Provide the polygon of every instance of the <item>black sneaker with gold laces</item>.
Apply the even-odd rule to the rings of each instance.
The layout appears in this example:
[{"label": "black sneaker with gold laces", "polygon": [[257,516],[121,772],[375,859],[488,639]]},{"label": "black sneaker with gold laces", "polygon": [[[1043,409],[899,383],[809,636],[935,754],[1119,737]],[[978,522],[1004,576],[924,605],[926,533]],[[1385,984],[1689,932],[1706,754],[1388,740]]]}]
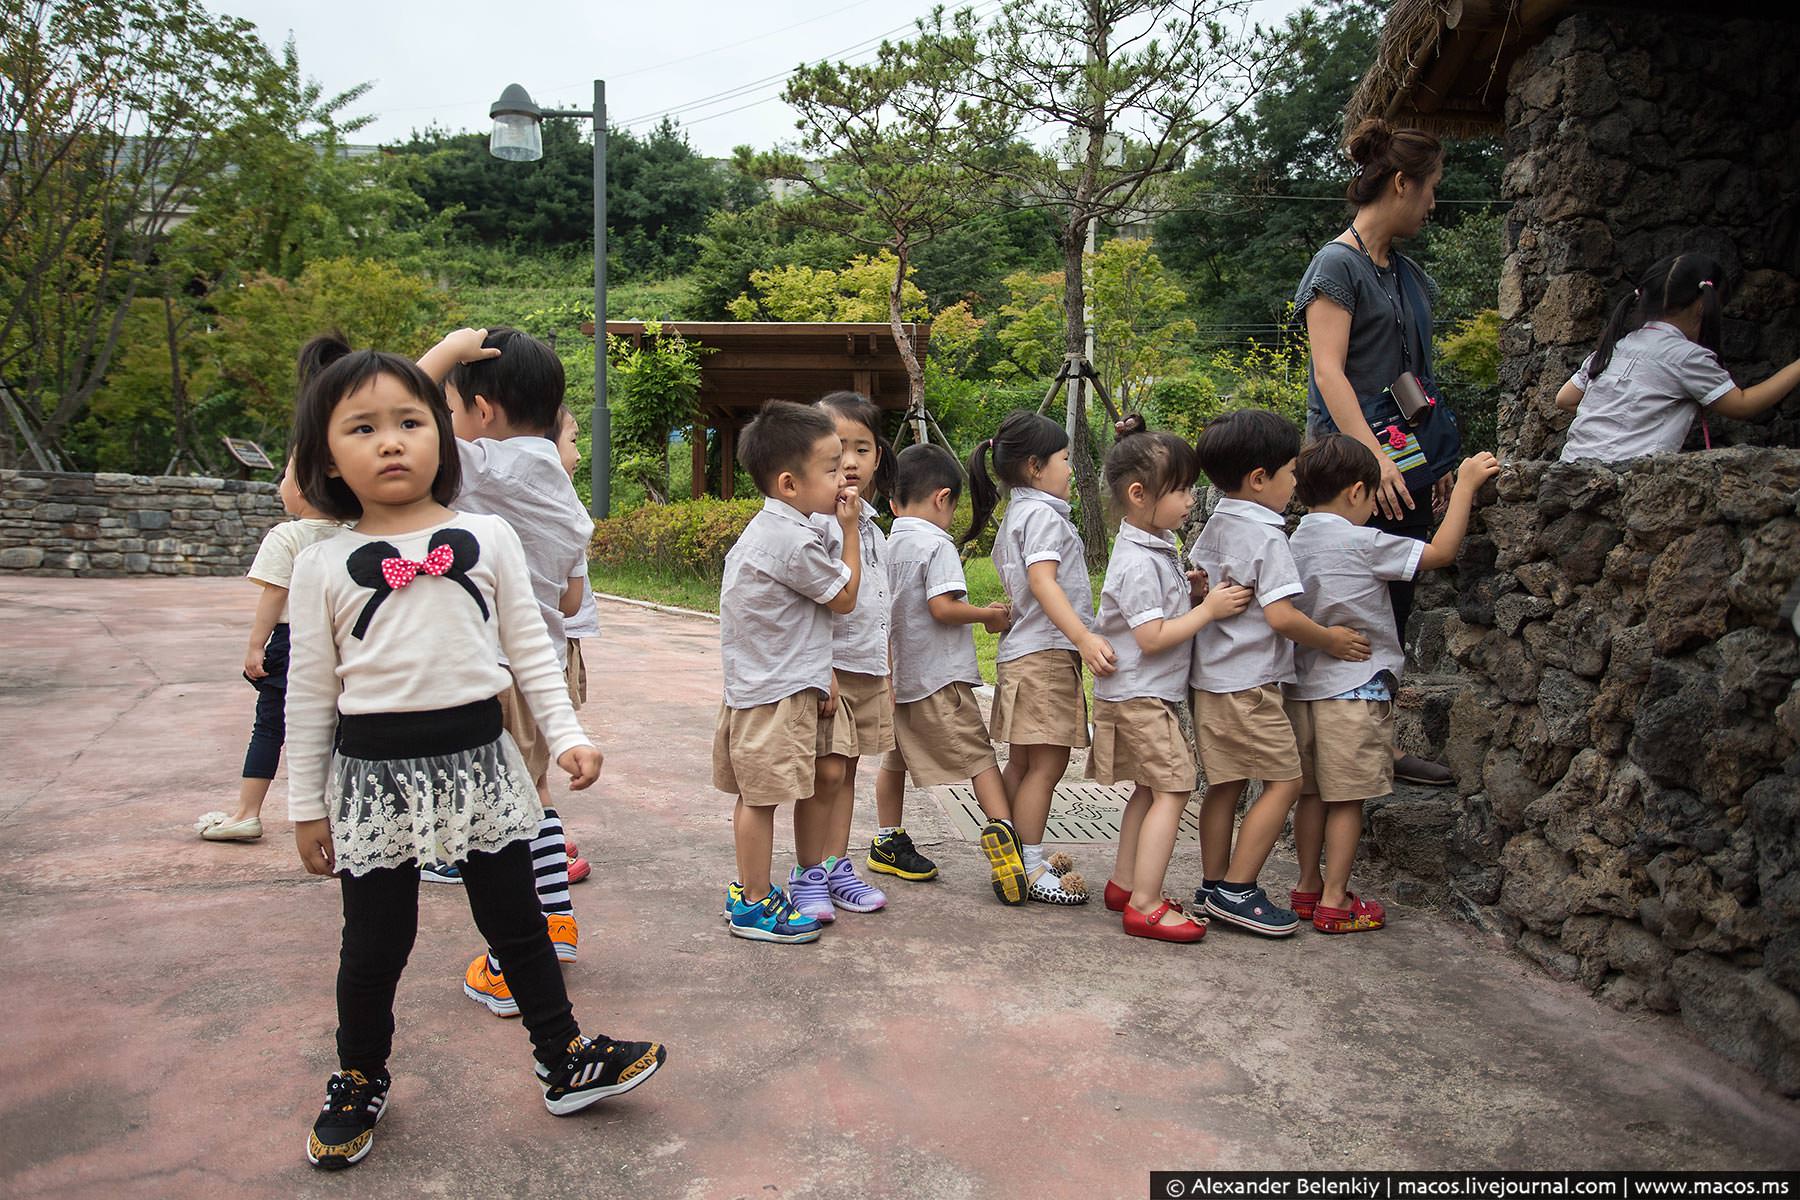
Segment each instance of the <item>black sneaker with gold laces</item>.
[{"label": "black sneaker with gold laces", "polygon": [[372,1149],[374,1128],[386,1110],[391,1078],[385,1070],[371,1079],[356,1069],[334,1073],[328,1081],[325,1101],[308,1140],[307,1157],[312,1164],[323,1169],[344,1169],[361,1161]]},{"label": "black sneaker with gold laces", "polygon": [[605,1039],[592,1040],[579,1036],[570,1042],[562,1061],[553,1069],[540,1064],[536,1066],[537,1078],[544,1089],[546,1108],[554,1115],[569,1115],[605,1098],[622,1094],[641,1084],[657,1071],[665,1061],[666,1051],[662,1044],[646,1042],[616,1042]]}]

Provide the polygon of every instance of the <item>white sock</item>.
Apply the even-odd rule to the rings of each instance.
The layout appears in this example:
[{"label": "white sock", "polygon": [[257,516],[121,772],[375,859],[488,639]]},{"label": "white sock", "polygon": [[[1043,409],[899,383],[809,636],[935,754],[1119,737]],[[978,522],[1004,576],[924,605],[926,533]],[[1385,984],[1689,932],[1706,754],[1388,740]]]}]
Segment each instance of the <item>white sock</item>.
[{"label": "white sock", "polygon": [[878,838],[886,838],[900,831],[902,826],[887,826],[878,826]]},{"label": "white sock", "polygon": [[1023,863],[1026,874],[1029,875],[1045,865],[1041,844],[1021,845]]}]

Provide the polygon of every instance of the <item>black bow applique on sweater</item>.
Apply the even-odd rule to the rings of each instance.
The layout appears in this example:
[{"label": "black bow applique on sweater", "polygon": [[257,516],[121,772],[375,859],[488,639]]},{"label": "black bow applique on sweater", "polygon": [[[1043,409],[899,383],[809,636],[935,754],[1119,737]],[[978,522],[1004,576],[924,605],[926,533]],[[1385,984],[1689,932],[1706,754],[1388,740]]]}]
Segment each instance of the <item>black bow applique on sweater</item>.
[{"label": "black bow applique on sweater", "polygon": [[351,553],[346,562],[347,572],[354,583],[374,590],[352,629],[353,638],[363,639],[374,614],[389,594],[410,585],[419,574],[444,577],[458,583],[474,600],[485,622],[490,617],[484,597],[467,575],[480,559],[480,544],[471,532],[457,528],[445,528],[432,536],[426,558],[418,563],[401,557],[396,547],[384,541],[368,543]]}]

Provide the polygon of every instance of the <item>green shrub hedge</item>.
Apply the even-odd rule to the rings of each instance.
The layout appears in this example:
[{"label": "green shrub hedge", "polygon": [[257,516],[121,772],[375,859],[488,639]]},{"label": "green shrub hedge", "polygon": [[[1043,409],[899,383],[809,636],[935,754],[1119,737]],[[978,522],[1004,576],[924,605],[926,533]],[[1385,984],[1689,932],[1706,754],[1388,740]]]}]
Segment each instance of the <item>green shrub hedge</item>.
[{"label": "green shrub hedge", "polygon": [[596,523],[589,556],[597,563],[613,566],[635,563],[712,580],[719,579],[727,552],[762,505],[761,497],[726,501],[710,498],[661,504],[646,504]]}]

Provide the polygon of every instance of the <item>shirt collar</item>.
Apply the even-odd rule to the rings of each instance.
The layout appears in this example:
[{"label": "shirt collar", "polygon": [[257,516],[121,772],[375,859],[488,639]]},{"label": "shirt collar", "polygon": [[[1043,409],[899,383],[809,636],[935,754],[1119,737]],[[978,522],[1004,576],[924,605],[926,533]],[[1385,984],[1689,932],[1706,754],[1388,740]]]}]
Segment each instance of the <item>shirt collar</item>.
[{"label": "shirt collar", "polygon": [[1118,538],[1157,551],[1172,554],[1178,554],[1178,547],[1172,531],[1157,534],[1146,531],[1128,522],[1121,522],[1118,528]]},{"label": "shirt collar", "polygon": [[1222,514],[1236,516],[1269,525],[1284,528],[1286,523],[1285,516],[1257,502],[1227,497],[1220,500],[1214,510],[1215,515]]},{"label": "shirt collar", "polygon": [[1066,519],[1071,515],[1071,508],[1069,502],[1044,491],[1028,487],[1013,487],[1010,492],[1010,498],[1016,500],[1030,500],[1046,504]]},{"label": "shirt collar", "polygon": [[946,541],[953,541],[950,534],[930,521],[922,518],[901,516],[895,518],[890,532],[895,535],[905,531],[910,531],[934,535]]},{"label": "shirt collar", "polygon": [[1316,511],[1307,513],[1301,518],[1300,525],[1315,524],[1329,524],[1334,522],[1345,526],[1356,527],[1349,520],[1340,514]]},{"label": "shirt collar", "polygon": [[783,501],[773,497],[765,497],[763,511],[771,513],[780,518],[812,527],[812,521],[797,509]]}]

